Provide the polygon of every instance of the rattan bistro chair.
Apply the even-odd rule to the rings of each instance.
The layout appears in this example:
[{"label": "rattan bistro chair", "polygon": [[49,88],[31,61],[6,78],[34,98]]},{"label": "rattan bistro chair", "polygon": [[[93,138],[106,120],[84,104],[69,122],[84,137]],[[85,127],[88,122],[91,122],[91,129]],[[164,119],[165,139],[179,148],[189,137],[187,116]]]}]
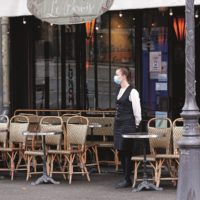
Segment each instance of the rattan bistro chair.
[{"label": "rattan bistro chair", "polygon": [[[170,119],[168,118],[154,118],[148,121],[148,133],[151,134],[163,134],[164,137],[157,138],[155,139],[151,139],[149,140],[150,144],[150,150],[156,157],[156,186],[159,187],[159,179],[158,181],[160,163],[164,162],[165,158],[169,156],[167,155],[170,155],[172,151],[172,143],[171,145],[172,137],[171,139],[172,131],[172,123]],[[169,167],[168,162],[166,166],[167,167]]]},{"label": "rattan bistro chair", "polygon": [[[44,116],[46,117],[42,117],[39,124],[39,131],[42,132],[63,132],[63,121],[61,117],[57,116]],[[27,181],[32,174],[36,174],[43,173],[43,171],[38,171],[36,168],[37,164],[36,160],[37,161],[36,157],[43,157],[43,153],[42,148],[36,149],[35,148],[30,150],[25,151],[25,155],[27,156],[27,177],[26,179]],[[60,150],[61,146],[62,133],[57,135],[47,136],[45,137],[47,152],[46,150],[47,154],[53,148],[57,150]],[[49,175],[50,171],[50,158],[48,155],[47,160],[47,172]],[[34,170],[35,171],[31,172],[31,162],[35,162],[34,165]]]},{"label": "rattan bistro chair", "polygon": [[[160,135],[165,137],[151,138],[149,140],[150,150],[150,154],[147,155],[146,158],[148,164],[147,166],[151,168],[153,170],[152,179],[156,184],[157,186],[158,176],[158,163],[157,159],[161,160],[163,155],[171,153],[170,152],[170,144],[172,128],[172,123],[170,119],[168,118],[152,118],[148,121],[147,126],[148,135],[149,134],[155,134]],[[139,167],[143,166],[143,159],[144,159],[143,155],[139,155],[141,156],[133,156],[132,159],[134,162],[134,174],[133,187],[135,187],[136,181],[140,180],[142,180],[138,178]]]},{"label": "rattan bistro chair", "polygon": [[[162,180],[171,180],[175,186],[178,179],[178,175],[179,157],[179,147],[177,143],[181,138],[183,133],[183,118],[178,118],[174,120],[172,126],[172,130],[173,148],[173,153],[170,154],[170,153],[163,156],[161,157],[163,158],[159,158],[158,163],[158,171],[157,186],[159,187],[161,179]],[[163,172],[165,168],[164,166],[168,166],[169,176],[162,176],[162,172]]]},{"label": "rattan bistro chair", "polygon": [[1,147],[7,147],[8,143],[8,134],[9,124],[9,120],[8,116],[4,115],[0,115],[0,141]]},{"label": "rattan bistro chair", "polygon": [[[96,117],[88,117],[89,123],[90,124],[98,124],[102,125],[102,127],[93,129],[93,135],[91,135],[91,129],[92,128],[88,129],[88,136],[90,136],[90,140],[87,140],[86,145],[87,143],[87,154],[93,154],[93,161],[92,163],[90,158],[88,161],[90,162],[87,162],[87,166],[96,166],[99,173],[100,173],[100,163],[105,163],[111,165],[115,165],[115,168],[117,172],[118,170],[119,164],[120,164],[118,155],[118,151],[114,148],[113,136],[114,118],[115,117],[98,117],[94,116]],[[99,159],[98,153],[98,150],[102,148],[111,151],[113,155],[111,158],[106,158],[105,154],[103,159]]]},{"label": "rattan bistro chair", "polygon": [[[50,153],[55,157],[60,157],[60,156],[64,158],[64,162],[62,170],[58,171],[56,171],[51,168],[51,170],[50,175],[55,174],[68,174],[69,182],[70,185],[72,181],[72,176],[75,174],[80,174],[85,175],[87,176],[87,180],[90,181],[90,179],[88,171],[86,165],[86,157],[85,144],[88,127],[89,122],[87,118],[82,116],[73,116],[68,118],[66,125],[67,134],[66,141],[67,145],[67,149],[48,152]],[[52,158],[51,160],[51,166],[53,166],[53,164],[54,160]],[[76,167],[77,168],[79,169],[75,171]]]},{"label": "rattan bistro chair", "polygon": [[6,168],[2,168],[2,167],[0,169],[0,171],[8,170],[8,164],[7,155],[4,151],[4,149],[8,147],[8,134],[9,124],[9,120],[8,116],[4,115],[0,115],[0,146],[1,144],[0,149],[0,156],[1,166],[4,166],[2,165],[6,165]]},{"label": "rattan bistro chair", "polygon": [[[13,180],[14,176],[14,171],[19,170],[25,170],[26,168],[20,169],[22,168],[18,169],[23,159],[26,165],[26,159],[24,155],[24,153],[26,146],[26,139],[22,134],[23,131],[27,131],[28,130],[29,122],[28,118],[24,116],[14,116],[10,119],[9,134],[9,145],[10,146],[6,147],[5,146],[0,149],[0,152],[5,153],[8,160],[8,168],[4,170],[4,169],[1,170],[6,171],[10,171],[11,175],[11,180]],[[17,163],[15,166],[15,162],[17,162]],[[17,158],[18,160],[15,159]]]},{"label": "rattan bistro chair", "polygon": [[67,135],[66,124],[68,119],[73,116],[79,116],[82,114],[78,112],[79,113],[66,113],[61,116],[63,121],[64,127],[63,125],[64,129],[64,140],[63,141],[64,149],[67,149],[67,142],[66,144],[67,138],[66,140]]}]

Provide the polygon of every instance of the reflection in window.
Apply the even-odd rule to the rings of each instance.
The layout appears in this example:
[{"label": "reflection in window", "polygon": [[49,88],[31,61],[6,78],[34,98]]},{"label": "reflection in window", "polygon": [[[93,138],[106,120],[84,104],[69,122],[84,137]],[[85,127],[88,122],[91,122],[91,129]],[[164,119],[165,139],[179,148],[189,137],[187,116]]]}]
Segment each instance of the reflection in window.
[{"label": "reflection in window", "polygon": [[[113,12],[107,13],[96,19],[94,39],[95,37],[96,41],[94,41],[96,47],[96,53],[95,50],[95,46],[94,46],[85,52],[89,52],[92,59],[92,65],[87,68],[86,74],[87,90],[88,104],[88,108],[94,108],[109,109],[115,107],[115,100],[116,86],[113,82],[113,77],[115,73],[116,68],[120,66],[125,66],[130,67],[133,77],[133,84],[134,86],[135,68],[135,34],[134,21],[135,19],[132,13],[127,11],[127,12],[123,14],[123,17],[119,17],[119,12]],[[97,56],[95,61],[95,52]],[[95,83],[95,75],[97,79]],[[96,68],[96,76],[95,73],[95,66]],[[94,95],[96,91],[97,96]],[[87,60],[87,54],[86,57]]]}]

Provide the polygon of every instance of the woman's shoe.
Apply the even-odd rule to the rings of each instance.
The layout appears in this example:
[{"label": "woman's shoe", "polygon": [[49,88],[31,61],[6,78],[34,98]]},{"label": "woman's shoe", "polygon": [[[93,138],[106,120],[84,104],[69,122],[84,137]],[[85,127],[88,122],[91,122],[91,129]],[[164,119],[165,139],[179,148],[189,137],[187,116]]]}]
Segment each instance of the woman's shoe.
[{"label": "woman's shoe", "polygon": [[132,185],[132,181],[131,180],[127,181],[128,180],[122,180],[124,181],[120,181],[115,187],[117,189],[131,187]]}]

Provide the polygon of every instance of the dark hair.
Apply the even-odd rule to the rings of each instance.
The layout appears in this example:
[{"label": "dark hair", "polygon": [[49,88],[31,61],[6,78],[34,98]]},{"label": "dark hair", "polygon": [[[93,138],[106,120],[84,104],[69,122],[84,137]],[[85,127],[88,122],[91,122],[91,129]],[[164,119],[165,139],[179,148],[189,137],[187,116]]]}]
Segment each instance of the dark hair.
[{"label": "dark hair", "polygon": [[131,73],[131,72],[129,68],[127,67],[118,67],[117,69],[121,70],[122,74],[126,76],[127,78],[127,80],[130,84],[131,82],[131,78],[132,80]]}]

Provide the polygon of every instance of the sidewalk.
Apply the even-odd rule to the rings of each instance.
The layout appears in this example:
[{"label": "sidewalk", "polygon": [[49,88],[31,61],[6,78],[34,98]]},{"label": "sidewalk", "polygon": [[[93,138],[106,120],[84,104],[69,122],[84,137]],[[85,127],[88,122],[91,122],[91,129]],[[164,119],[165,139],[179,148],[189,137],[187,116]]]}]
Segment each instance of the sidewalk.
[{"label": "sidewalk", "polygon": [[152,191],[132,192],[132,188],[119,189],[115,189],[114,186],[123,176],[121,173],[105,173],[99,174],[93,173],[89,176],[91,177],[91,182],[87,182],[86,177],[74,176],[70,186],[67,181],[65,181],[61,175],[54,177],[56,181],[61,181],[60,185],[45,184],[41,184],[36,186],[32,186],[31,183],[32,181],[36,180],[36,176],[33,176],[29,182],[25,181],[25,174],[18,174],[14,177],[14,181],[10,181],[9,176],[5,176],[4,178],[0,180],[0,188],[1,200],[45,200],[51,199],[56,200],[124,200],[172,200],[176,200],[176,188],[174,188],[170,182],[166,182],[165,185],[160,185],[165,189],[162,191]]}]

